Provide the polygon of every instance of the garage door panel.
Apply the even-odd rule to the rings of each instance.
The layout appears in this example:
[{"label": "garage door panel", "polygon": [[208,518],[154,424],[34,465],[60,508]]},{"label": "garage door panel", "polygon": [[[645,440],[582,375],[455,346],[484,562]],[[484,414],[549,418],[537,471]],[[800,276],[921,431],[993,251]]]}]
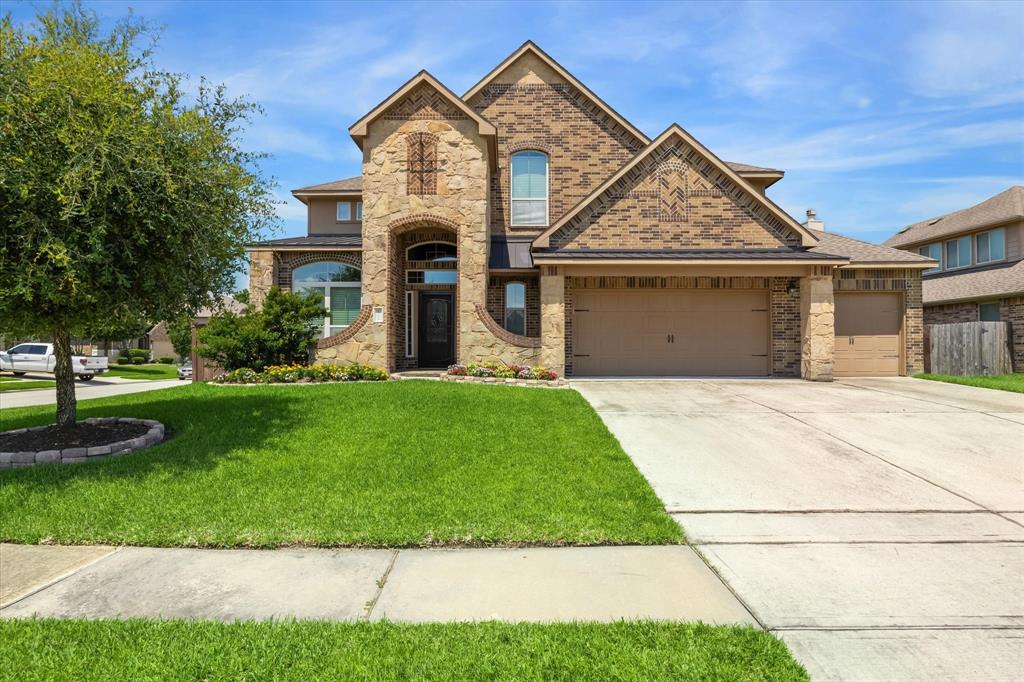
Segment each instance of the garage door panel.
[{"label": "garage door panel", "polygon": [[767,296],[766,291],[678,290],[597,290],[577,296],[575,304],[573,351],[575,372],[580,375],[684,375],[763,376],[769,374],[769,355]]},{"label": "garage door panel", "polygon": [[886,292],[842,292],[835,295],[835,337],[834,376],[896,376],[900,375],[901,357],[902,298],[898,293]]}]

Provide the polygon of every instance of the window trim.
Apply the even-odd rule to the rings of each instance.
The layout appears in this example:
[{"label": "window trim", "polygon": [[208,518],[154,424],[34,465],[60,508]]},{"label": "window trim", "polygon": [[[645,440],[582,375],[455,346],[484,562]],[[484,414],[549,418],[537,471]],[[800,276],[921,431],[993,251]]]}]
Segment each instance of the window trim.
[{"label": "window trim", "polygon": [[[526,302],[527,286],[526,282],[518,280],[506,281],[503,290],[504,301],[503,328],[511,333],[526,337],[527,327],[527,323],[526,314],[527,306]],[[511,285],[520,285],[523,289],[523,303],[522,307],[509,307],[508,290]],[[522,324],[523,322],[522,332],[517,332],[508,328],[508,315],[510,310],[522,310]]]},{"label": "window trim", "polygon": [[[509,203],[509,223],[510,227],[538,228],[543,229],[550,226],[550,155],[541,149],[527,148],[517,150],[509,155],[508,173]],[[524,224],[514,222],[513,203],[518,200],[513,197],[513,159],[517,156],[526,153],[535,153],[543,155],[545,159],[545,219],[543,224]],[[540,201],[537,199],[517,199],[521,201]]]},{"label": "window trim", "polygon": [[[985,264],[1002,262],[1006,260],[1006,232],[1005,227],[997,227],[979,232],[974,235],[974,262],[980,265]],[[1003,253],[1002,258],[992,258],[982,261],[980,258],[980,249],[978,245],[978,239],[983,235],[990,235],[998,232],[1002,233]],[[991,236],[989,239],[989,254],[991,254]]]},{"label": "window trim", "polygon": [[[352,202],[348,201],[338,201],[336,204],[336,222],[341,223],[345,223],[354,222],[352,217],[353,213],[353,209]],[[341,209],[343,205],[347,208],[348,218],[341,218]]]},{"label": "window trim", "polygon": [[[974,263],[974,241],[970,235],[963,235],[949,239],[943,241],[944,270],[957,270],[971,267]],[[948,252],[947,248],[949,243],[957,243],[957,261],[960,262],[959,243],[966,238],[968,247],[971,251],[967,264],[952,266],[949,263]]]},{"label": "window trim", "polygon": [[363,215],[363,203],[361,200],[354,202],[354,210],[353,212],[354,216],[354,220],[361,223]]},{"label": "window trim", "polygon": [[923,254],[922,249],[928,249],[932,247],[938,247],[939,255],[937,259],[937,265],[933,268],[923,271],[922,275],[940,272],[944,269],[944,265],[946,261],[944,254],[944,244],[941,242],[933,242],[919,246],[916,251],[920,255],[924,255],[929,258],[934,258],[929,254]]},{"label": "window trim", "polygon": [[[302,289],[315,287],[324,289],[323,304],[327,314],[323,319],[322,337],[327,338],[342,331],[351,325],[331,325],[330,308],[331,289],[338,288],[359,288],[361,298],[363,282],[361,268],[341,261],[323,260],[305,264],[294,269],[293,273],[301,267],[322,263],[336,263],[354,269],[360,273],[359,281],[339,282],[327,282],[315,280],[300,280],[292,279],[291,288],[292,293],[299,293]],[[336,327],[338,331],[332,332],[332,327]]]},{"label": "window trim", "polygon": [[[458,263],[458,245],[454,242],[442,240],[430,240],[432,241],[421,242],[407,247],[405,253],[406,261],[441,263]],[[414,249],[431,244],[440,244],[450,246],[456,250],[455,260],[420,261],[411,259],[409,253]]]},{"label": "window trim", "polygon": [[405,290],[405,297],[406,310],[405,321],[405,358],[414,358],[416,355],[416,299],[414,290]]},{"label": "window trim", "polygon": [[[405,285],[416,286],[436,286],[455,287],[458,283],[458,271],[453,268],[425,269],[418,269],[414,268],[405,270]],[[454,281],[450,282],[430,282],[426,281],[428,273],[450,273],[454,275]],[[424,281],[420,282],[410,282],[410,275],[414,273],[422,273]]]}]

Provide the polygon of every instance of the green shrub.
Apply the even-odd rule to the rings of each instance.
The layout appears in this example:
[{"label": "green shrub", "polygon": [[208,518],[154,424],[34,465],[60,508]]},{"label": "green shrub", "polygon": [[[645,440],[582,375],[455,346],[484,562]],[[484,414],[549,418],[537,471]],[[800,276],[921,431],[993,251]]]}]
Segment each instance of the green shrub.
[{"label": "green shrub", "polygon": [[307,364],[321,325],[310,322],[324,317],[326,313],[320,297],[313,295],[304,296],[272,287],[260,309],[248,304],[242,314],[226,311],[213,315],[207,324],[198,331],[198,354],[214,361],[226,370],[251,369],[260,372],[269,367]]},{"label": "green shrub", "polygon": [[132,363],[132,359],[121,354],[116,360],[116,364],[121,365],[128,365]]},{"label": "green shrub", "polygon": [[249,368],[240,368],[221,375],[212,380],[217,383],[248,384],[287,383],[315,383],[357,381],[386,381],[389,377],[388,372],[375,367],[357,364],[346,366],[319,364],[307,366],[293,364],[267,367],[262,373]]},{"label": "green shrub", "polygon": [[137,357],[133,357],[135,358],[131,358],[131,364],[134,365],[141,365],[146,364],[146,360],[145,358]]},{"label": "green shrub", "polygon": [[162,364],[174,364],[174,358],[166,356],[162,356],[157,359],[157,363]]},{"label": "green shrub", "polygon": [[133,361],[140,358],[144,362],[148,361],[150,357],[150,351],[146,349],[127,349],[124,353]]}]

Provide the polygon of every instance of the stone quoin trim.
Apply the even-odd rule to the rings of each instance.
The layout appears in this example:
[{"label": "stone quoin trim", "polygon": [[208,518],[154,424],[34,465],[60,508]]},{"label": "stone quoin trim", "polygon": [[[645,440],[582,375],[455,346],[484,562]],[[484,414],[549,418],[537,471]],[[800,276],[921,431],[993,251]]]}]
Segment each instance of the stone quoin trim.
[{"label": "stone quoin trim", "polygon": [[[165,436],[165,426],[158,421],[146,419],[109,417],[111,418],[91,418],[79,422],[84,425],[118,423],[147,425],[149,429],[145,435],[101,446],[68,448],[39,451],[0,452],[0,469],[25,467],[40,464],[71,464],[97,460],[126,454],[154,446],[162,442]],[[43,426],[0,432],[1,436],[48,429],[52,426]]]},{"label": "stone quoin trim", "polygon": [[483,305],[476,304],[476,311],[479,318],[491,333],[499,339],[512,345],[527,348],[539,348],[542,340],[538,337],[530,337],[513,334],[496,323]]},{"label": "stone quoin trim", "polygon": [[369,305],[362,305],[359,314],[354,322],[340,332],[331,336],[318,339],[317,344],[317,349],[325,349],[346,342],[356,335],[370,320],[373,306]]}]

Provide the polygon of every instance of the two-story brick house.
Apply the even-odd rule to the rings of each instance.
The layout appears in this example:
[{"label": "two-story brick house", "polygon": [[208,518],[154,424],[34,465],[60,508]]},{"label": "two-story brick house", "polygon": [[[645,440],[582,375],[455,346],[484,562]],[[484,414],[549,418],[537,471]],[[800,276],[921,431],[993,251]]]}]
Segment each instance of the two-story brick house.
[{"label": "two-story brick house", "polygon": [[460,97],[422,71],[348,129],[363,154],[362,175],[294,190],[310,210],[307,236],[261,242],[251,246],[250,289],[257,302],[272,285],[322,294],[328,312],[316,357],[323,362],[361,362],[398,370],[491,360],[544,365],[567,375],[710,375],[795,376],[828,381],[835,375],[903,374],[922,371],[921,270],[935,264],[924,256],[848,239],[799,223],[766,197],[766,189],[784,176],[782,171],[723,161],[676,124],[651,140],[534,44],[527,42]]},{"label": "two-story brick house", "polygon": [[922,297],[925,325],[975,321],[1007,321],[1011,323],[1012,357],[1015,371],[1024,371],[1024,186],[1014,186],[976,205],[907,226],[884,243],[889,246],[929,256],[938,263],[923,273]]}]

